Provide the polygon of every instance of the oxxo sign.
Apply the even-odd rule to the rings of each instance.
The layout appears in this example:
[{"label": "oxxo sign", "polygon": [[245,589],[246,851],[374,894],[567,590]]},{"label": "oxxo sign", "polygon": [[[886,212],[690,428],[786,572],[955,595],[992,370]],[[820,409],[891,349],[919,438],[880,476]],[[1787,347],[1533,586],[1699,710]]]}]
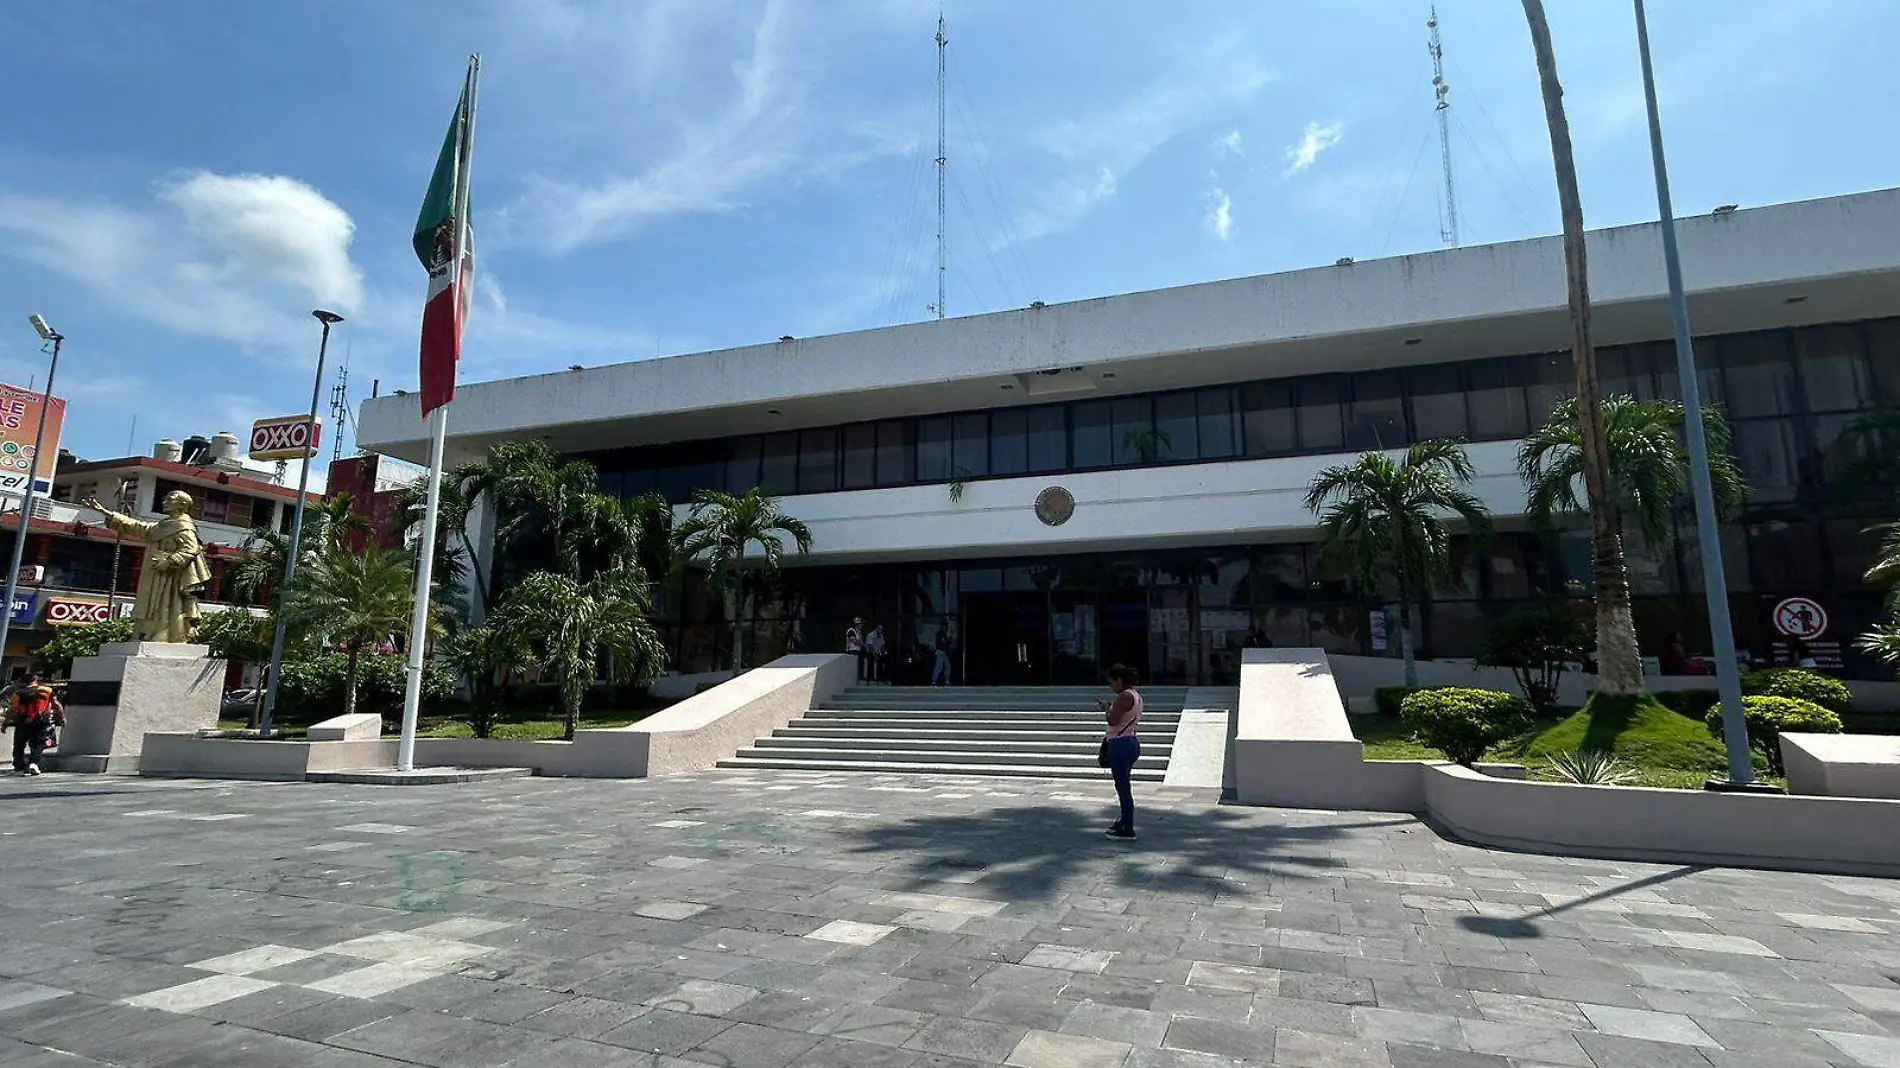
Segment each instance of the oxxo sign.
[{"label": "oxxo sign", "polygon": [[252,427],[249,448],[249,458],[262,461],[305,459],[315,455],[320,450],[321,420],[313,420],[305,414],[258,420]]},{"label": "oxxo sign", "polygon": [[[111,615],[110,606],[105,602],[86,601],[54,597],[48,599],[44,612],[44,622],[51,626],[82,626],[106,621]],[[119,606],[121,616],[129,615],[134,606],[129,602],[121,602]]]}]

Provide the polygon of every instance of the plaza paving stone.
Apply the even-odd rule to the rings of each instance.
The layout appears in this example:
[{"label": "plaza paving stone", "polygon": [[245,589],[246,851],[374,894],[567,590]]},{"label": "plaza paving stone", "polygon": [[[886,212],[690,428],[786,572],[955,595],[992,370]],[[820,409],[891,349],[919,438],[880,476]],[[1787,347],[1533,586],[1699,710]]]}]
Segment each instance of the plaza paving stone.
[{"label": "plaza paving stone", "polygon": [[289,1068],[588,1066],[770,1068],[1330,1068],[1799,1068],[1900,1065],[1900,882],[1528,855],[1465,846],[1406,816],[1223,807],[1208,791],[1143,789],[1140,842],[1106,840],[1108,785],[740,769],[642,782],[521,779],[419,787],[179,782],[57,776],[0,782],[0,883],[12,936],[0,958],[0,1065]]}]

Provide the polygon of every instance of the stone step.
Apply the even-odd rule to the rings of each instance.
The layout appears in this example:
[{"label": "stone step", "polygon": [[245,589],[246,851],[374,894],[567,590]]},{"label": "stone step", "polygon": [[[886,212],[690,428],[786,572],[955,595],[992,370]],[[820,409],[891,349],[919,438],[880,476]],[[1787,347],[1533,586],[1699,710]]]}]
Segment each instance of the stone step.
[{"label": "stone step", "polygon": [[[1002,723],[1036,721],[1056,723],[1085,723],[1100,726],[1106,721],[1100,712],[1055,709],[1051,710],[948,709],[838,708],[827,707],[810,710],[805,719],[885,719],[902,720],[921,725],[932,722],[993,722]],[[1179,723],[1182,712],[1143,712],[1142,725]]]},{"label": "stone step", "polygon": [[[917,763],[921,756],[931,763],[934,757],[948,763],[976,765],[1000,764],[1016,766],[1089,768],[1100,771],[1094,747],[1074,751],[971,749],[949,752],[939,750],[895,748],[881,749],[846,747],[822,748],[770,748],[757,745],[739,750],[736,756],[819,761],[832,760],[867,761],[885,764]],[[1144,754],[1137,766],[1165,771],[1167,759]]]},{"label": "stone step", "polygon": [[[1049,736],[1008,739],[948,739],[886,734],[863,737],[810,736],[803,734],[776,734],[754,742],[757,748],[824,749],[886,751],[913,750],[944,754],[967,752],[975,754],[1003,752],[1030,755],[1044,753],[1086,756],[1093,759],[1101,743],[1100,737],[1074,736]],[[1143,741],[1143,758],[1166,758],[1172,751],[1171,740],[1152,739]]]},{"label": "stone step", "polygon": [[[1096,766],[1083,767],[1052,765],[971,764],[893,761],[828,757],[811,758],[802,753],[794,756],[779,754],[764,756],[743,755],[718,761],[720,768],[751,768],[803,770],[857,771],[930,775],[960,775],[1079,780],[1097,780],[1107,787],[1108,772]],[[1165,766],[1148,768],[1138,765],[1130,775],[1135,781],[1160,782],[1165,779]]]},{"label": "stone step", "polygon": [[[899,736],[910,738],[958,741],[1033,742],[1044,740],[1100,740],[1100,731],[1085,732],[1065,727],[1038,729],[992,728],[963,729],[951,727],[914,727],[904,724],[893,726],[861,726],[855,720],[842,723],[795,721],[775,733],[775,737],[854,739]],[[1175,731],[1142,731],[1143,744],[1172,744]]]}]

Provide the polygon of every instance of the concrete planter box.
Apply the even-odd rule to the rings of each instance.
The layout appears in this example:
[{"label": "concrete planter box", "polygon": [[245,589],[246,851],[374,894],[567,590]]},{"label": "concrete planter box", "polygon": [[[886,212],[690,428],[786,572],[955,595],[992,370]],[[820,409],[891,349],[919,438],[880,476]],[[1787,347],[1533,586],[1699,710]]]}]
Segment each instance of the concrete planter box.
[{"label": "concrete planter box", "polygon": [[146,776],[223,778],[300,781],[312,772],[342,771],[394,765],[395,741],[290,742],[198,737],[194,734],[170,733],[148,733],[145,737],[139,764],[139,773]]}]

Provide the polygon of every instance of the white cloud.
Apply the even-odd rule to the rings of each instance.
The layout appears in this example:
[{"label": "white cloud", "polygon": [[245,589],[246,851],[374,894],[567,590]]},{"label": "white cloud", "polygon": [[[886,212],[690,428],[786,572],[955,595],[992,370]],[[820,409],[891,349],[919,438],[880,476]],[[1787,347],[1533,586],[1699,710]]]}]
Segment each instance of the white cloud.
[{"label": "white cloud", "polygon": [[1232,199],[1220,186],[1218,175],[1209,175],[1215,184],[1207,194],[1210,206],[1204,218],[1204,222],[1210,232],[1223,242],[1229,241],[1233,226]]},{"label": "white cloud", "polygon": [[1216,146],[1225,153],[1236,155],[1244,155],[1243,134],[1236,128],[1216,140]]},{"label": "white cloud", "polygon": [[188,228],[227,257],[224,266],[235,272],[257,272],[303,290],[314,300],[355,310],[362,302],[364,279],[349,254],[355,228],[351,216],[312,187],[290,177],[257,175],[228,176],[199,171],[164,192],[164,198],[181,211]]},{"label": "white cloud", "polygon": [[1322,126],[1317,122],[1308,122],[1300,142],[1286,150],[1287,168],[1286,175],[1290,176],[1310,168],[1321,153],[1336,145],[1343,135],[1343,124],[1337,122]]}]

